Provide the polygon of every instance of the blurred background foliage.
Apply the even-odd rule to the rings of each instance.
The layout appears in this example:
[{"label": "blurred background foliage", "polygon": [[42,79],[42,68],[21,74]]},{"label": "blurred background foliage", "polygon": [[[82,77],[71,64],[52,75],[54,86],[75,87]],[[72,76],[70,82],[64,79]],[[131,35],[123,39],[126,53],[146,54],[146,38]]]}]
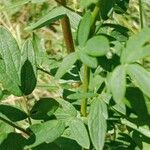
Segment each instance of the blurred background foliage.
[{"label": "blurred background foliage", "polygon": [[[17,40],[20,44],[21,45],[23,39],[26,39],[31,36],[31,33],[23,29],[33,22],[37,21],[41,16],[43,16],[49,12],[52,8],[56,7],[57,4],[55,0],[0,0],[0,24],[7,27],[13,33]],[[58,21],[52,25],[38,30],[36,30],[36,35],[37,33],[40,38],[42,38],[47,51],[49,53],[53,55],[58,54],[60,51],[62,54],[62,49],[64,46],[62,47],[63,41],[62,32]],[[127,12],[123,16],[121,15],[117,15],[115,14],[112,18],[114,23],[119,23],[128,28],[133,32],[137,32],[139,28],[139,13],[138,0],[131,0],[129,8]],[[144,19],[145,25],[150,25],[150,0],[143,0],[143,7]],[[75,10],[76,11],[80,11],[80,8],[79,4],[80,0],[67,0],[67,6]]]},{"label": "blurred background foliage", "polygon": [[[55,0],[0,0],[0,24],[1,24],[9,28],[13,33],[16,37],[19,42],[21,42],[21,39],[25,39],[29,37],[30,36],[30,32],[25,31],[24,28],[28,26],[31,23],[36,21],[42,16],[43,16],[49,12],[52,8],[56,7],[57,4]],[[43,38],[44,38],[46,46],[47,46],[46,49],[54,53],[59,49],[62,47],[58,45],[59,41],[61,45],[62,41],[61,31],[59,27],[59,23],[56,23],[52,25],[52,26],[40,29],[41,30],[37,32]],[[139,13],[138,0],[131,0],[129,8],[127,12],[124,16],[120,15],[113,16],[114,20],[114,22],[118,22],[132,30],[136,32],[136,31],[139,27]],[[145,25],[150,25],[150,0],[143,0],[143,5],[144,17]],[[80,0],[67,0],[67,5],[76,11],[80,11],[80,9],[79,4]]]}]

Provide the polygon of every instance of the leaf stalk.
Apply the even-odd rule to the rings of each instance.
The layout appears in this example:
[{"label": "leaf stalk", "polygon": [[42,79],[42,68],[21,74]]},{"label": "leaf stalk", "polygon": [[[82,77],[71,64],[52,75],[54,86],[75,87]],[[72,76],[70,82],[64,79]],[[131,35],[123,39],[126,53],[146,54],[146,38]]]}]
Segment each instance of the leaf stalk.
[{"label": "leaf stalk", "polygon": [[31,133],[28,131],[19,126],[4,118],[0,116],[0,120],[13,127],[28,135],[29,137]]}]

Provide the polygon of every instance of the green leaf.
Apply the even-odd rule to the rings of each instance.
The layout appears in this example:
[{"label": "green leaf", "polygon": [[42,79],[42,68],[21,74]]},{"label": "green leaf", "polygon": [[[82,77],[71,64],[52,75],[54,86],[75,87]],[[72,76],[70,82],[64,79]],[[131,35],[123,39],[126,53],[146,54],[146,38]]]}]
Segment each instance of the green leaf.
[{"label": "green leaf", "polygon": [[58,79],[62,77],[68,70],[72,68],[73,64],[77,61],[78,57],[77,53],[75,52],[73,53],[72,53],[66,56],[63,60],[58,70],[57,71],[56,75],[55,76],[56,79]]},{"label": "green leaf", "polygon": [[107,109],[106,105],[102,100],[98,99],[95,99],[97,100],[94,100],[92,104],[91,104],[89,116],[88,121],[88,126],[91,139],[94,146],[96,150],[103,150],[105,140],[105,136],[107,128],[106,117],[108,116],[106,115]]},{"label": "green leaf", "polygon": [[114,69],[110,78],[110,87],[113,97],[115,101],[115,102],[119,104],[123,99],[125,95],[126,87],[126,75],[125,66],[121,65],[119,66]]},{"label": "green leaf", "polygon": [[56,100],[61,106],[65,114],[66,114],[70,117],[76,117],[77,116],[77,112],[73,105],[70,103],[62,99],[56,99]]},{"label": "green leaf", "polygon": [[5,99],[9,96],[10,96],[10,93],[6,90],[0,90],[0,100],[4,100]]},{"label": "green leaf", "polygon": [[89,149],[90,143],[90,142],[89,138],[88,133],[84,124],[82,121],[83,120],[80,120],[76,118],[77,119],[72,120],[69,125],[69,127],[71,131],[71,135],[73,136],[74,140],[76,140],[78,144],[82,146],[83,148],[88,149]]},{"label": "green leaf", "polygon": [[0,49],[0,54],[3,60],[4,60],[5,66],[6,71],[13,80],[15,79],[16,82],[19,86],[20,82],[20,78],[19,80],[20,73],[19,70],[20,72],[21,53],[18,46],[16,41],[10,32],[5,29],[4,27],[0,27],[0,42],[1,40]]},{"label": "green leaf", "polygon": [[131,64],[133,65],[128,65],[127,68],[127,72],[133,81],[133,83],[143,91],[143,93],[150,97],[150,72],[149,72],[139,65],[137,64]]},{"label": "green leaf", "polygon": [[124,115],[126,115],[126,107],[123,101],[119,103],[118,103],[111,107],[114,109],[114,110]]},{"label": "green leaf", "polygon": [[49,149],[56,150],[60,150],[60,148],[57,144],[53,143],[50,143],[46,144],[48,143],[43,143],[38,146],[33,148],[33,150],[51,150]]},{"label": "green leaf", "polygon": [[14,131],[14,127],[11,126],[4,122],[0,121],[0,129],[1,133],[0,134],[3,133],[7,133],[7,134]]},{"label": "green leaf", "polygon": [[134,111],[137,116],[138,121],[142,123],[143,124],[148,124],[150,117],[150,111],[149,113],[150,105],[150,99],[147,98],[139,88],[132,87],[128,87],[126,91],[126,101],[125,101],[128,107]]},{"label": "green leaf", "polygon": [[36,63],[36,59],[32,43],[30,40],[27,40],[24,44],[22,50],[22,58],[21,62],[22,60],[21,69],[21,89],[24,94],[24,95],[28,95],[31,94],[34,89],[35,89],[37,80],[37,74]]},{"label": "green leaf", "polygon": [[79,53],[80,60],[83,61],[81,62],[91,68],[96,68],[98,64],[98,62],[96,58],[88,55],[84,50],[81,50],[77,53]]},{"label": "green leaf", "polygon": [[3,85],[9,92],[17,96],[21,96],[22,94],[22,93],[19,87],[21,84],[20,79],[20,75],[21,57],[21,51],[20,51],[16,41],[9,31],[7,31],[4,27],[0,27],[0,57],[1,55],[0,64],[0,81]]},{"label": "green leaf", "polygon": [[138,126],[135,124],[131,122],[126,119],[121,119],[121,123],[124,124],[129,127],[137,131],[150,138],[150,132],[149,127],[145,125],[146,126]]},{"label": "green leaf", "polygon": [[107,38],[103,36],[96,36],[88,40],[85,46],[85,50],[88,55],[95,56],[101,56],[106,55],[109,50],[109,42]]},{"label": "green leaf", "polygon": [[5,89],[7,89],[10,93],[11,94],[15,95],[16,96],[22,96],[22,93],[19,87],[16,83],[15,80],[10,79],[10,77],[5,73],[4,72],[6,71],[2,70],[2,65],[0,61],[0,74],[1,72],[0,77],[0,81]]},{"label": "green leaf", "polygon": [[49,62],[49,57],[46,51],[45,46],[45,42],[42,37],[40,37],[36,34],[33,33],[33,45],[35,52],[36,58],[36,62],[37,66],[42,67],[45,63],[48,64],[47,62]]},{"label": "green leaf", "polygon": [[[96,75],[92,76],[91,74],[90,78],[89,89],[91,91],[97,91],[100,87],[104,81],[104,78],[100,75]],[[98,82],[97,83],[97,81],[98,81]]]},{"label": "green leaf", "polygon": [[116,2],[114,3],[116,3],[114,7],[114,11],[119,14],[125,13],[127,10],[129,6],[129,0],[116,0]]},{"label": "green leaf", "polygon": [[85,14],[80,22],[78,29],[77,39],[78,43],[81,47],[83,47],[88,39],[90,32],[91,27],[91,23],[92,17],[91,12],[89,12],[85,13]]},{"label": "green leaf", "polygon": [[0,132],[1,130],[0,135],[0,146],[1,144],[7,137],[9,133],[14,132],[14,128],[11,126],[4,122],[0,121]]},{"label": "green leaf", "polygon": [[76,141],[68,138],[61,137],[56,140],[55,139],[55,143],[62,149],[65,150],[70,150],[71,147],[71,150],[81,150],[81,148],[77,143]]},{"label": "green leaf", "polygon": [[69,99],[79,99],[90,98],[95,97],[98,95],[96,93],[92,93],[91,91],[91,93],[87,93],[77,92],[78,93],[71,94],[68,96],[66,97]]},{"label": "green leaf", "polygon": [[26,30],[34,30],[38,28],[45,27],[43,26],[49,25],[54,22],[58,20],[63,18],[63,17],[67,15],[69,17],[72,27],[76,29],[78,25],[81,18],[77,13],[75,13],[68,9],[62,6],[58,7],[57,7],[51,10],[47,15],[43,16],[40,20],[35,23],[31,24],[31,26],[27,27]]},{"label": "green leaf", "polygon": [[50,118],[50,117],[57,109],[59,105],[59,103],[53,99],[51,98],[43,98],[39,100],[38,100],[32,108],[30,113],[31,117],[31,118],[39,120],[44,119],[44,120]]},{"label": "green leaf", "polygon": [[141,32],[131,37],[130,38],[127,42],[125,49],[122,51],[121,58],[121,62],[124,63],[132,63],[138,61],[136,60],[140,60],[148,56],[150,56],[150,50],[149,52],[150,47],[149,43],[148,43],[150,39],[150,29],[149,27],[145,27]]},{"label": "green leaf", "polygon": [[81,0],[80,2],[80,6],[84,8],[86,8],[92,4],[95,4],[99,1],[97,0]]},{"label": "green leaf", "polygon": [[30,145],[26,148],[31,148],[36,146],[45,142],[48,143],[52,142],[57,139],[57,138],[61,136],[65,129],[65,124],[61,121],[55,120],[51,120],[43,123],[37,124],[35,124],[31,126],[30,127],[31,131],[35,134],[31,137],[31,142],[35,137],[35,142],[31,145]]},{"label": "green leaf", "polygon": [[0,113],[1,113],[7,117],[9,119],[14,122],[20,121],[26,119],[28,116],[24,111],[20,110],[20,109],[13,106],[1,104],[0,107]]},{"label": "green leaf", "polygon": [[114,4],[115,0],[101,0],[100,3],[101,8],[100,11],[101,16],[103,20],[107,20],[109,18],[110,14],[112,11]]},{"label": "green leaf", "polygon": [[142,145],[143,143],[143,150],[147,150],[150,149],[150,143],[143,142]]},{"label": "green leaf", "polygon": [[18,1],[13,1],[8,5],[5,7],[5,10],[9,11],[10,9],[14,9],[24,5],[30,2],[32,0],[20,0]]},{"label": "green leaf", "polygon": [[22,134],[14,133],[9,133],[5,139],[0,145],[0,150],[23,150],[25,145],[27,144],[27,142],[26,138],[21,135]]}]

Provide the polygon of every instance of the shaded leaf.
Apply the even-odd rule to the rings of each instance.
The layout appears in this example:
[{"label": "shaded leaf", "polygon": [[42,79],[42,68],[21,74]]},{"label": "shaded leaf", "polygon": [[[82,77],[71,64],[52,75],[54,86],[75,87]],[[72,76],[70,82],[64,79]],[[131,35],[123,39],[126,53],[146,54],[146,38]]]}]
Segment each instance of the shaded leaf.
[{"label": "shaded leaf", "polygon": [[60,150],[60,148],[57,144],[53,143],[48,143],[50,144],[44,143],[42,144],[41,144],[38,146],[33,148],[33,150],[51,150],[49,149],[56,150]]},{"label": "shaded leaf", "polygon": [[22,58],[21,62],[22,60],[21,71],[21,89],[24,94],[27,95],[31,94],[34,89],[36,86],[37,79],[35,78],[37,78],[36,61],[35,55],[32,43],[30,40],[27,40],[24,44],[23,48],[22,49]]},{"label": "shaded leaf", "polygon": [[140,88],[143,92],[144,93],[148,96],[150,97],[150,72],[149,72],[139,65],[137,64],[131,64],[133,65],[128,65],[127,68],[127,72],[133,81],[134,84]]},{"label": "shaded leaf", "polygon": [[138,124],[140,123],[141,125],[150,123],[150,112],[149,114],[148,110],[150,106],[150,100],[144,96],[144,95],[140,89],[138,88],[128,87],[130,88],[127,88],[126,94],[126,98],[129,104],[128,105],[129,108],[133,110],[133,111],[137,116],[137,118],[140,122]]},{"label": "shaded leaf", "polygon": [[100,3],[101,9],[100,10],[101,16],[103,20],[107,20],[108,19],[114,5],[115,0],[101,0]]},{"label": "shaded leaf", "polygon": [[44,120],[49,118],[57,109],[59,105],[59,103],[53,99],[51,98],[43,98],[41,99],[35,103],[35,104],[32,108],[30,113],[31,117],[31,118],[39,120],[41,119],[45,119]]},{"label": "shaded leaf", "polygon": [[68,138],[61,137],[56,140],[55,141],[56,144],[60,147],[65,150],[70,150],[70,146],[71,148],[71,150],[81,150],[81,147],[77,144],[78,143],[73,140]]},{"label": "shaded leaf", "polygon": [[0,107],[0,113],[1,113],[7,117],[9,119],[14,122],[20,121],[26,119],[28,117],[26,113],[18,108],[17,108],[13,106],[1,104]]},{"label": "shaded leaf", "polygon": [[125,13],[127,10],[129,6],[129,0],[116,0],[114,7],[114,11],[119,14]]},{"label": "shaded leaf", "polygon": [[12,133],[8,134],[6,139],[0,144],[0,149],[3,150],[24,150],[24,146],[27,144],[27,140],[20,134],[16,133]]}]

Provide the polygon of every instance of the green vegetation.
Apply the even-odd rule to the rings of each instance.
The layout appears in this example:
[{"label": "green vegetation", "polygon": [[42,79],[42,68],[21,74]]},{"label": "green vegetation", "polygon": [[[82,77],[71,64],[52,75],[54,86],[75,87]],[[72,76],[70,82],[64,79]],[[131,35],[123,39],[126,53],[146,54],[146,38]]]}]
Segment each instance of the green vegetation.
[{"label": "green vegetation", "polygon": [[150,10],[150,1],[134,0],[58,0],[0,0],[0,7],[0,100],[0,150],[101,150],[146,150],[150,149],[150,65],[150,20],[149,16]]}]

